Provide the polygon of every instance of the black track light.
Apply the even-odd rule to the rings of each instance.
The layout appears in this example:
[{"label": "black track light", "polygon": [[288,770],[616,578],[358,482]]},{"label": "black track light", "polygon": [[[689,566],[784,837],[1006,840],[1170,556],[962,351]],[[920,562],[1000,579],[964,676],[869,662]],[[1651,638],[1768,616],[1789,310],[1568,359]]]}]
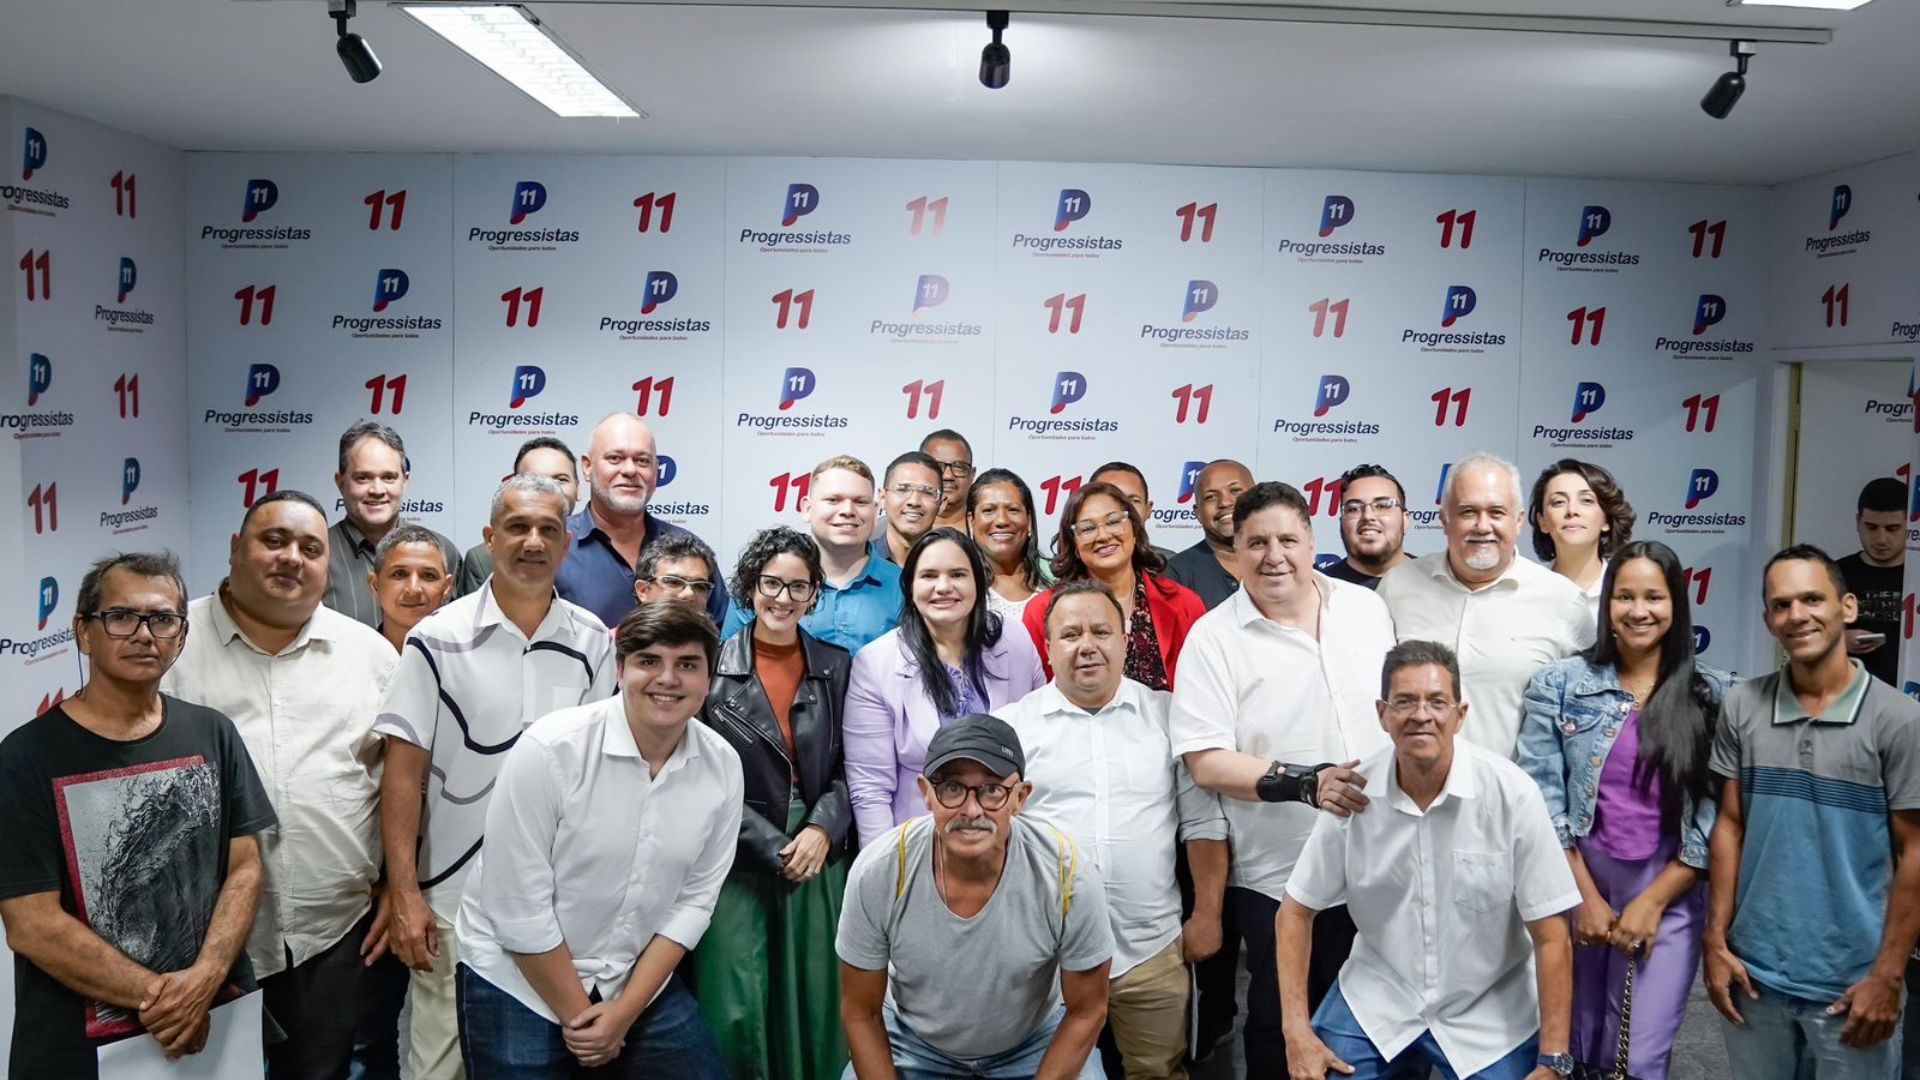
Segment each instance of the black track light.
[{"label": "black track light", "polygon": [[1009,21],[1009,14],[1005,9],[986,12],[987,25],[992,34],[992,41],[982,49],[979,79],[983,86],[991,90],[1003,89],[1008,84],[1010,77],[1010,51],[1000,38]]},{"label": "black track light", "polygon": [[1730,43],[1730,55],[1736,60],[1736,70],[1720,75],[1700,103],[1702,110],[1715,119],[1725,119],[1745,91],[1745,76],[1748,70],[1749,59],[1756,51],[1756,44],[1751,41],[1736,40]]},{"label": "black track light", "polygon": [[338,36],[336,51],[352,80],[357,83],[368,83],[380,75],[382,68],[380,62],[371,47],[360,34],[347,32],[347,23],[356,13],[356,0],[329,0],[329,13],[336,23]]}]

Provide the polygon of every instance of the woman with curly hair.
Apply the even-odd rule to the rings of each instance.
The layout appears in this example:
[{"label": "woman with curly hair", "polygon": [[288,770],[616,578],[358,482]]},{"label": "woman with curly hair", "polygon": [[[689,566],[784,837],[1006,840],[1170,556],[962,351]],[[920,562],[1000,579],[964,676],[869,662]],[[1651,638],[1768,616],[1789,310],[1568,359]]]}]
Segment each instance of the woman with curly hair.
[{"label": "woman with curly hair", "polygon": [[1024,480],[1011,470],[996,468],[984,471],[974,480],[967,497],[967,519],[971,536],[987,560],[993,576],[985,596],[990,610],[1001,616],[1003,622],[1017,622],[1032,595],[1051,584],[1040,558],[1034,524],[1036,517],[1032,492]]},{"label": "woman with curly hair", "polygon": [[1554,462],[1541,473],[1533,486],[1529,510],[1534,550],[1540,560],[1581,588],[1600,613],[1602,580],[1613,553],[1630,541],[1636,515],[1613,476],[1599,465],[1568,458]]}]

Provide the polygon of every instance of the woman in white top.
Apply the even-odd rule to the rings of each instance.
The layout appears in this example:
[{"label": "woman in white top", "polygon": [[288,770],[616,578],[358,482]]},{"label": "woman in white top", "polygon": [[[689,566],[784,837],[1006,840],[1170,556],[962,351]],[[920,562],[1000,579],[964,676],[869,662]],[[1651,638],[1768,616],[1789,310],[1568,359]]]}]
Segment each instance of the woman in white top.
[{"label": "woman in white top", "polygon": [[1534,551],[1542,562],[1580,587],[1594,607],[1597,622],[1602,581],[1611,555],[1630,540],[1636,514],[1612,475],[1599,465],[1568,458],[1554,462],[1541,473],[1532,488],[1529,511]]},{"label": "woman in white top", "polygon": [[987,560],[994,577],[986,594],[988,608],[1009,624],[1019,624],[1027,600],[1051,584],[1043,568],[1034,529],[1034,501],[1028,485],[1015,472],[1000,468],[986,470],[975,479],[967,498],[967,518],[970,535]]}]

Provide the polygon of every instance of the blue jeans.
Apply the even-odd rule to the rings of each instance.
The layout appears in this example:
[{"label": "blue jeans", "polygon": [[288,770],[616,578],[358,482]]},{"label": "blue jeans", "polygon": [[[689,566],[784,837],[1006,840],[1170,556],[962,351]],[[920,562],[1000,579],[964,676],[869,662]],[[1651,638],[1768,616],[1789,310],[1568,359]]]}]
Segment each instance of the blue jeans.
[{"label": "blue jeans", "polygon": [[[1430,1031],[1424,1032],[1408,1047],[1389,1062],[1365,1034],[1336,983],[1312,1018],[1312,1029],[1330,1050],[1355,1069],[1350,1080],[1380,1080],[1397,1075],[1426,1075],[1425,1069],[1412,1073],[1413,1067],[1422,1064],[1439,1069],[1448,1080],[1463,1080],[1445,1057]],[[1534,1070],[1538,1055],[1537,1033],[1504,1057],[1472,1075],[1465,1080],[1522,1080]],[[1734,1075],[1746,1080],[1746,1074],[1736,1069]]]},{"label": "blue jeans", "polygon": [[1900,1034],[1864,1050],[1845,1046],[1839,1041],[1847,1019],[1845,1015],[1830,1016],[1825,1012],[1830,1003],[1809,1001],[1781,994],[1755,981],[1760,999],[1752,1000],[1737,992],[1734,1000],[1746,1023],[1741,1028],[1723,1020],[1728,1059],[1732,1075],[1743,1080],[1790,1080],[1810,1072],[1821,1080],[1895,1080],[1900,1066]]},{"label": "blue jeans", "polygon": [[724,1061],[689,992],[675,975],[627,1033],[625,1050],[611,1063],[594,1069],[583,1069],[565,1045],[562,1029],[478,975],[464,963],[456,966],[456,991],[462,1058],[468,1080],[549,1080],[553,1078],[590,1078],[610,1080],[728,1080]]},{"label": "blue jeans", "polygon": [[[1058,1006],[1036,1032],[1022,1043],[997,1055],[971,1060],[953,1058],[918,1037],[902,1023],[890,1003],[883,1009],[883,1021],[890,1045],[892,1060],[900,1080],[1032,1080],[1065,1013],[1064,1006]],[[1076,1080],[1104,1080],[1099,1051],[1094,1049]],[[857,1080],[851,1063],[843,1074],[842,1080]]]}]

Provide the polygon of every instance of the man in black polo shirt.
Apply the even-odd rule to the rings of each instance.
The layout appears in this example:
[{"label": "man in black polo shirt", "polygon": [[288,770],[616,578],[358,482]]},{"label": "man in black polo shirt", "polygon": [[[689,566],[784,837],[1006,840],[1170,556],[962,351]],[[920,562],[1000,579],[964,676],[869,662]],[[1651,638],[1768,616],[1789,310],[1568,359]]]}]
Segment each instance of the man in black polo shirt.
[{"label": "man in black polo shirt", "polygon": [[1846,630],[1847,653],[1859,659],[1872,676],[1897,687],[1898,646],[1904,586],[1904,570],[1907,529],[1907,490],[1904,481],[1886,476],[1869,482],[1858,495],[1855,525],[1862,549],[1837,561],[1860,610],[1857,618]]}]

